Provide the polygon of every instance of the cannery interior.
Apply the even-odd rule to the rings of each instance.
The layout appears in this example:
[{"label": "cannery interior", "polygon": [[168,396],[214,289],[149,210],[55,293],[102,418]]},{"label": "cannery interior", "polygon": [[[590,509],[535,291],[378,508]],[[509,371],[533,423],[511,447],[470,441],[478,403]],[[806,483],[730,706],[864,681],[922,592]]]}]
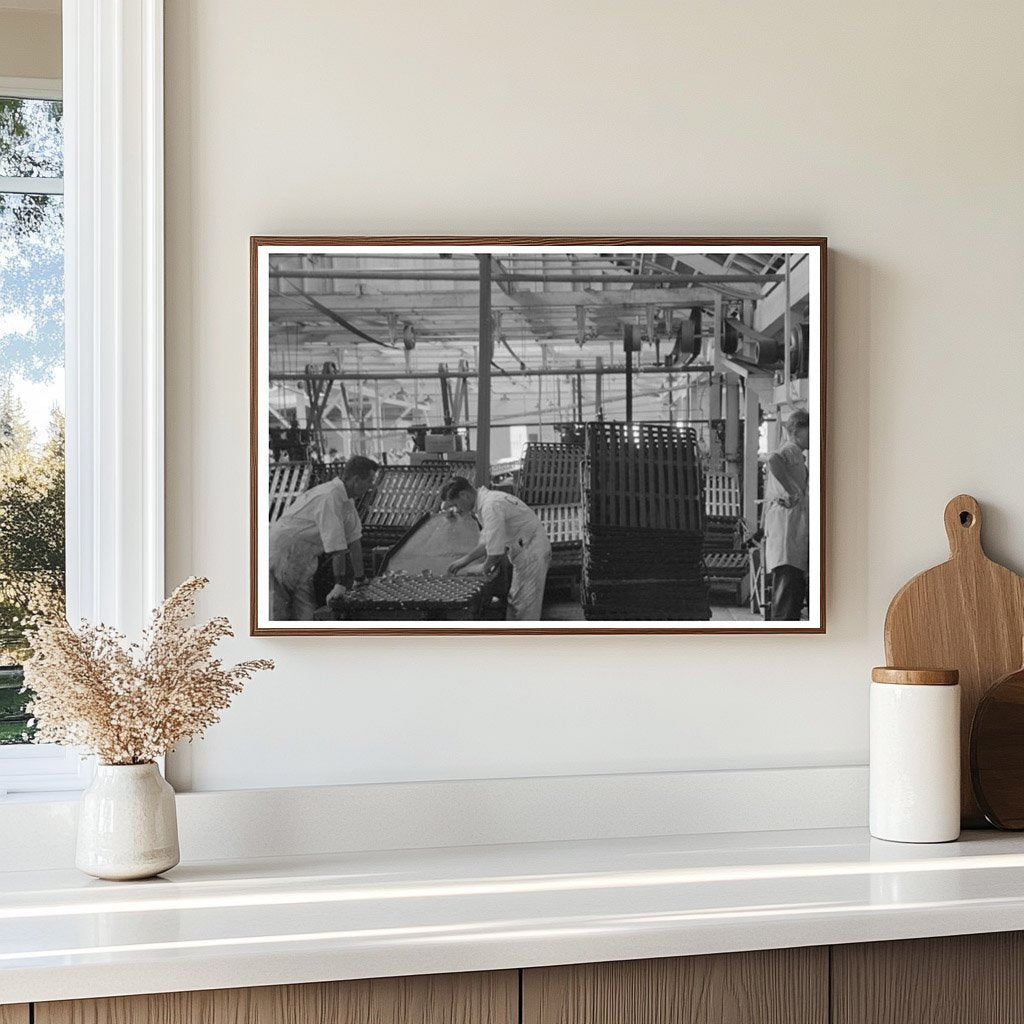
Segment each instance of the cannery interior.
[{"label": "cannery interior", "polygon": [[[339,477],[354,458],[372,460],[372,478],[355,498],[361,536],[360,561],[331,576],[330,558],[322,558],[315,590],[317,618],[514,618],[555,622],[578,620],[764,621],[772,616],[772,459],[803,415],[803,438],[811,436],[807,411],[816,407],[811,315],[812,265],[808,252],[578,249],[436,250],[392,246],[384,250],[338,248],[269,255],[268,514],[272,525],[285,519],[310,489]],[[480,558],[447,571],[476,546],[474,533],[455,544],[447,526],[459,515],[457,495],[443,492],[457,476],[473,485],[462,517],[481,530],[482,494],[512,495],[538,519],[551,549],[535,602],[517,600],[514,537],[505,536],[505,560]],[[791,606],[786,618],[807,618],[807,581]],[[481,584],[471,596],[444,577],[469,574]],[[805,523],[811,487],[804,456],[801,463]]]}]

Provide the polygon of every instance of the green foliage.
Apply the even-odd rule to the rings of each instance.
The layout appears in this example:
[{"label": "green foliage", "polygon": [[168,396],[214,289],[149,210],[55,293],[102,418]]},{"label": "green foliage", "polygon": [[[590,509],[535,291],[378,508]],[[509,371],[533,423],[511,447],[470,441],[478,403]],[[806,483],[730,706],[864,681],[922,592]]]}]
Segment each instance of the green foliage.
[{"label": "green foliage", "polygon": [[37,608],[63,600],[65,577],[65,547],[64,420],[58,412],[54,413],[48,438],[40,448],[34,445],[19,401],[8,392],[0,398],[0,641],[6,637],[6,661],[18,661],[28,653],[29,640],[25,628],[25,617]]},{"label": "green foliage", "polygon": [[[62,103],[52,101],[0,98],[0,175],[8,177],[61,177],[63,173],[62,142]],[[60,199],[47,194],[23,195],[0,193],[0,218],[9,217],[13,231],[20,236],[34,235],[46,229],[48,209]]]},{"label": "green foliage", "polygon": [[11,177],[41,176],[60,177],[63,172],[62,118],[63,110],[61,101],[0,97],[0,172]]},{"label": "green foliage", "polygon": [[23,676],[20,668],[0,667],[0,744],[21,743],[31,739],[35,727],[29,725],[29,716],[25,709],[27,695],[22,692]]}]

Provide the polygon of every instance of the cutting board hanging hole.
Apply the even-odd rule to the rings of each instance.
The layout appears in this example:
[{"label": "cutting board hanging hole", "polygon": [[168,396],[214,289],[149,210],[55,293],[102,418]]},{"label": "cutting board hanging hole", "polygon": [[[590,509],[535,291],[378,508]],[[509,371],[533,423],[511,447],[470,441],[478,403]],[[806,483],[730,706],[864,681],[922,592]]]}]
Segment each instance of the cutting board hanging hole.
[{"label": "cutting board hanging hole", "polygon": [[984,556],[981,545],[981,513],[977,501],[970,495],[962,494],[952,499],[945,508],[944,518],[951,556],[966,555],[983,558]]}]

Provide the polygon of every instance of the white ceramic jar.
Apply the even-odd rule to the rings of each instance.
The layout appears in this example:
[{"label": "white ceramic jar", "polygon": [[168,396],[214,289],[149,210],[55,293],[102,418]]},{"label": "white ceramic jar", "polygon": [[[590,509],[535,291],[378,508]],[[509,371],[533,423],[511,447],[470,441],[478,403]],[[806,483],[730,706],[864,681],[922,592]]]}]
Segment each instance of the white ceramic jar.
[{"label": "white ceramic jar", "polygon": [[870,832],[875,838],[906,843],[933,843],[953,841],[960,835],[961,766],[960,753],[960,689],[957,670],[875,668],[872,672],[870,704]]},{"label": "white ceramic jar", "polygon": [[76,864],[80,870],[95,877],[113,880],[126,880],[150,877],[170,869],[180,861],[174,789],[164,780],[155,762],[138,765],[97,765],[93,781],[80,800]]}]

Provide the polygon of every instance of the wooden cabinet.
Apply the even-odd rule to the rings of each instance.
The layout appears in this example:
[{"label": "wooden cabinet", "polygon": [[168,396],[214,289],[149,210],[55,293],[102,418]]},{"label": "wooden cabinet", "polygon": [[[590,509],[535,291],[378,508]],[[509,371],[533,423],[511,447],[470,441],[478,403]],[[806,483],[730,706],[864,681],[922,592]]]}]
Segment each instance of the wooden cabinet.
[{"label": "wooden cabinet", "polygon": [[534,969],[523,971],[522,1024],[825,1024],[828,1020],[828,948],[816,947]]},{"label": "wooden cabinet", "polygon": [[1024,933],[994,934],[578,965],[534,969],[178,993],[35,1004],[33,1017],[28,1006],[0,1006],[0,1024],[141,1024],[1024,1024]]},{"label": "wooden cabinet", "polygon": [[34,1024],[518,1024],[518,971],[443,975],[136,996],[88,1000],[36,1003]]},{"label": "wooden cabinet", "polygon": [[997,933],[989,934],[832,946],[831,980],[833,1024],[1021,1024],[1024,1020],[1024,933]]}]

